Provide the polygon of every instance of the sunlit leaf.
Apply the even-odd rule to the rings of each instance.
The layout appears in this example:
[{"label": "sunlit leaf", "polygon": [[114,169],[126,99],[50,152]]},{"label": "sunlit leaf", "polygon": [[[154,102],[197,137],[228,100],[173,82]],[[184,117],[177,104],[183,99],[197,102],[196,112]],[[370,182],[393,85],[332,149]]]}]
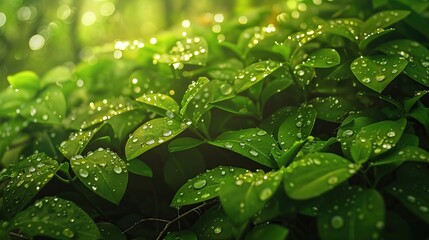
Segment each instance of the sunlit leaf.
[{"label": "sunlit leaf", "polygon": [[353,73],[360,82],[369,88],[377,92],[381,93],[393,79],[397,77],[404,69],[407,66],[408,62],[405,58],[396,56],[385,56],[378,55],[374,56],[362,56],[354,60],[351,65],[351,69]]},{"label": "sunlit leaf", "polygon": [[359,166],[350,162],[342,157],[332,153],[323,153],[320,152],[316,153],[312,153],[305,155],[302,159],[292,162],[284,171],[284,188],[289,197],[296,199],[309,199],[320,195],[332,189],[343,182],[356,173],[359,168]]},{"label": "sunlit leaf", "polygon": [[235,229],[231,219],[226,216],[222,208],[216,207],[204,212],[204,214],[200,216],[193,226],[192,225],[192,230],[196,233],[199,239],[210,239],[217,240],[232,239],[235,231]]},{"label": "sunlit leaf", "polygon": [[89,189],[103,198],[118,205],[127,187],[128,177],[127,166],[123,160],[119,158],[117,154],[107,149],[101,148],[93,152],[89,152],[86,156],[76,155],[70,159],[71,166],[73,171],[82,183]]},{"label": "sunlit leaf", "polygon": [[220,166],[216,168],[209,170],[191,179],[182,186],[176,193],[172,201],[171,206],[175,207],[180,206],[203,202],[216,197],[219,195],[220,184],[222,181],[231,183],[232,184],[235,180],[235,176],[247,172],[247,170],[241,168]]},{"label": "sunlit leaf", "polygon": [[274,61],[268,60],[266,61],[262,61],[254,63],[239,72],[237,76],[235,77],[234,86],[235,91],[239,93],[249,88],[262,80],[268,76],[276,70],[282,65]]},{"label": "sunlit leaf", "polygon": [[224,101],[218,102],[213,104],[214,106],[227,112],[233,113],[239,115],[257,115],[258,111],[256,106],[254,102],[249,98],[244,96],[239,96],[239,95]]},{"label": "sunlit leaf", "polygon": [[234,182],[225,181],[221,183],[219,194],[223,209],[224,209],[226,214],[236,223],[244,223],[265,206],[266,202],[274,195],[282,180],[282,169],[281,171],[265,173],[263,171],[251,172],[245,173],[237,176]]},{"label": "sunlit leaf", "polygon": [[210,82],[209,78],[201,77],[196,81],[193,81],[188,87],[183,97],[181,102],[181,106],[180,113],[183,115],[185,112],[189,104],[192,100],[200,91],[206,84]]},{"label": "sunlit leaf", "polygon": [[98,229],[91,217],[74,203],[70,201],[55,197],[46,197],[37,201],[31,206],[26,209],[15,216],[11,222],[10,230],[15,229],[19,229],[21,233],[29,237],[42,236],[48,237],[54,239],[97,239],[101,237]]},{"label": "sunlit leaf", "polygon": [[321,48],[309,54],[302,64],[302,65],[310,67],[319,68],[329,68],[337,65],[340,64],[340,57],[338,53],[335,49],[323,48]]},{"label": "sunlit leaf", "polygon": [[31,71],[23,71],[17,73],[13,75],[8,75],[7,79],[11,86],[15,89],[20,89],[37,90],[41,87],[41,82],[37,74]]},{"label": "sunlit leaf", "polygon": [[128,171],[134,174],[142,176],[151,177],[153,176],[152,170],[147,164],[140,160],[136,159],[128,162],[127,163],[127,167]]},{"label": "sunlit leaf", "polygon": [[145,152],[171,139],[186,129],[192,123],[190,120],[186,120],[182,121],[178,119],[174,118],[165,117],[163,118],[157,118],[149,121],[140,126],[138,129],[131,134],[127,142],[125,148],[125,152],[128,160],[135,158]]},{"label": "sunlit leaf", "polygon": [[204,65],[206,64],[208,53],[208,48],[207,43],[205,39],[201,37],[195,37],[191,38],[186,38],[182,40],[177,41],[175,46],[173,46],[169,52],[165,54],[155,54],[153,57],[154,61],[162,63],[167,63],[172,64],[175,69],[182,68],[181,64]]},{"label": "sunlit leaf", "polygon": [[319,236],[324,240],[363,239],[381,239],[381,234],[385,224],[385,211],[383,198],[380,193],[373,189],[364,189],[357,187],[349,187],[347,188],[335,190],[326,200],[323,206],[317,221]]},{"label": "sunlit leaf", "polygon": [[199,139],[188,137],[180,137],[182,138],[177,138],[173,140],[169,143],[168,148],[169,152],[176,152],[186,150],[192,148],[194,148],[206,142],[200,139]]},{"label": "sunlit leaf", "polygon": [[359,48],[363,50],[366,49],[369,44],[379,38],[385,35],[394,31],[394,29],[378,29],[373,32],[366,34],[365,34],[362,36],[361,37],[359,45]]},{"label": "sunlit leaf", "polygon": [[381,28],[385,28],[403,19],[409,15],[411,11],[399,10],[389,10],[385,11],[382,11],[375,14],[371,16],[364,22],[362,26],[362,30],[366,33],[371,33],[377,29]]},{"label": "sunlit leaf", "polygon": [[59,167],[57,162],[43,153],[39,153],[30,156],[11,165],[0,172],[0,180],[5,181],[2,187],[3,194],[2,203],[0,210],[1,215],[5,218],[10,218],[25,207],[42,188],[50,181],[57,171]]},{"label": "sunlit leaf", "polygon": [[276,144],[275,140],[264,130],[257,128],[250,128],[241,130],[225,132],[220,135],[214,140],[207,142],[213,145],[238,153],[254,161],[271,168],[275,168],[278,166],[275,162],[271,157],[271,150],[275,148]]},{"label": "sunlit leaf", "polygon": [[150,106],[154,107],[159,108],[164,111],[163,114],[166,114],[165,112],[172,112],[167,114],[178,113],[179,111],[179,106],[177,102],[174,99],[167,95],[161,94],[157,93],[159,94],[145,94],[142,96],[136,99],[136,100],[144,103]]}]

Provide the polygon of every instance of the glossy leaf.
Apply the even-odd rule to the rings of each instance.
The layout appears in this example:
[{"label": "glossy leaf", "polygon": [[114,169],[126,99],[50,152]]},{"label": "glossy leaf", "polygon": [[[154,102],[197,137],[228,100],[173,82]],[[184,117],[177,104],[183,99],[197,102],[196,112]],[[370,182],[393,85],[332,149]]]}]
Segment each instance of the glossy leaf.
[{"label": "glossy leaf", "polygon": [[132,173],[137,175],[149,177],[152,177],[153,175],[152,169],[145,163],[143,161],[136,159],[128,162],[127,163],[127,170]]},{"label": "glossy leaf", "polygon": [[282,65],[274,61],[268,60],[254,63],[246,67],[246,68],[239,72],[234,81],[234,88],[237,93],[239,93],[247,89],[256,84],[268,76],[276,70]]},{"label": "glossy leaf", "polygon": [[414,95],[414,96],[408,99],[405,99],[403,104],[404,106],[404,110],[407,112],[409,112],[418,101],[428,93],[429,93],[429,90],[425,90],[423,91],[417,91]]},{"label": "glossy leaf", "polygon": [[[401,137],[406,125],[407,120],[403,118],[396,121],[392,121],[388,120],[375,123],[369,125],[362,128],[358,133],[355,141],[362,142],[370,141],[372,145],[370,157],[376,156],[388,151],[395,146]],[[363,142],[362,144],[366,146]]]},{"label": "glossy leaf", "polygon": [[206,142],[200,139],[199,139],[188,137],[180,137],[182,138],[177,138],[171,141],[168,145],[168,151],[171,152],[176,152],[185,150],[189,149],[194,148]]},{"label": "glossy leaf", "polygon": [[337,65],[340,64],[340,57],[338,53],[335,49],[323,48],[321,48],[309,54],[302,64],[303,65],[308,67],[321,68],[329,68]]},{"label": "glossy leaf", "polygon": [[191,121],[187,120],[182,121],[174,118],[165,117],[163,118],[159,118],[148,121],[131,134],[126,144],[125,151],[128,160],[135,158],[145,152],[171,139],[186,129],[191,123]]},{"label": "glossy leaf", "polygon": [[393,79],[397,77],[404,69],[406,67],[408,62],[405,58],[396,56],[386,56],[377,55],[373,56],[368,56],[366,57],[362,56],[354,60],[351,65],[351,69],[353,73],[360,82],[367,87],[377,92],[381,93]]},{"label": "glossy leaf", "polygon": [[69,160],[73,171],[82,183],[89,189],[103,198],[115,204],[119,204],[126,189],[128,181],[128,176],[127,167],[124,161],[119,158],[117,154],[107,149],[101,148],[93,152],[90,152],[84,157],[80,155],[76,155]]},{"label": "glossy leaf", "polygon": [[31,71],[23,71],[17,73],[13,75],[8,75],[7,79],[10,85],[15,89],[21,89],[36,90],[40,89],[41,85],[41,82],[37,74]]},{"label": "glossy leaf", "polygon": [[283,240],[287,238],[289,231],[288,229],[282,226],[275,224],[269,224],[265,225],[259,226],[253,229],[246,235],[245,239],[248,240],[258,240],[262,239],[279,240]]},{"label": "glossy leaf", "polygon": [[355,174],[359,167],[359,165],[354,164],[343,158],[333,153],[323,153],[320,152],[316,153],[312,153],[305,155],[302,159],[292,162],[284,171],[284,187],[287,195],[293,199],[299,199],[297,200],[307,199],[319,196],[345,181],[350,177]]},{"label": "glossy leaf", "polygon": [[280,75],[280,76],[271,81],[269,81],[263,89],[261,93],[260,101],[262,106],[266,106],[265,105],[269,98],[282,91],[288,88],[293,82],[293,78],[288,71],[285,71],[285,73]]},{"label": "glossy leaf", "polygon": [[372,149],[372,143],[370,140],[362,141],[362,139],[357,139],[359,140],[355,140],[352,145],[350,150],[353,161],[357,163],[362,164],[366,162],[370,158]]},{"label": "glossy leaf", "polygon": [[411,11],[399,10],[389,10],[385,11],[382,11],[375,14],[370,17],[363,23],[362,28],[365,33],[370,33],[380,28],[385,28],[403,19],[409,15]]},{"label": "glossy leaf", "polygon": [[245,173],[237,176],[234,182],[222,182],[220,187],[219,196],[225,213],[230,217],[232,221],[238,224],[243,223],[247,221],[260,210],[264,207],[266,203],[275,193],[282,180],[282,169],[281,171],[265,173],[262,171]]},{"label": "glossy leaf", "polygon": [[234,96],[233,98],[213,104],[214,106],[227,112],[233,113],[239,115],[250,115],[250,116],[259,114],[257,108],[255,104],[250,98],[243,96]]},{"label": "glossy leaf", "polygon": [[87,106],[80,109],[70,115],[68,120],[72,129],[85,129],[87,128],[108,120],[114,117],[123,113],[131,111],[135,109],[141,108],[141,105],[135,101],[125,97],[113,97],[115,98],[105,99],[96,102],[92,102]]},{"label": "glossy leaf", "polygon": [[6,151],[14,139],[14,138],[18,136],[22,129],[24,129],[28,124],[28,122],[20,118],[17,118],[0,124],[0,158],[1,160],[3,156]]},{"label": "glossy leaf", "polygon": [[0,172],[0,180],[4,181],[4,187],[2,187],[3,194],[2,205],[0,208],[1,215],[5,218],[10,218],[25,207],[36,195],[54,176],[59,167],[58,162],[43,153],[39,153],[30,156],[11,165]]},{"label": "glossy leaf", "polygon": [[425,107],[418,107],[411,111],[412,112],[408,115],[411,117],[415,119],[420,123],[423,125],[426,134],[429,135],[429,108]]},{"label": "glossy leaf", "polygon": [[206,64],[208,53],[208,48],[207,43],[205,39],[201,37],[190,37],[182,40],[177,41],[175,46],[173,46],[169,52],[165,54],[155,54],[153,57],[154,61],[162,63],[167,63],[172,64],[175,69],[179,69],[184,66],[180,64],[185,64],[200,65],[204,66]]},{"label": "glossy leaf", "polygon": [[405,146],[405,147],[398,149],[387,156],[373,163],[372,162],[372,166],[382,165],[395,163],[396,164],[400,164],[406,161],[425,162],[429,162],[429,153],[425,150],[421,148],[413,146]]},{"label": "glossy leaf", "polygon": [[278,149],[272,150],[272,155],[278,164],[278,166],[286,166],[290,164],[295,158],[302,149],[306,143],[308,139],[297,141],[291,146],[291,147],[286,150],[280,150]]},{"label": "glossy leaf", "polygon": [[359,36],[361,32],[361,26],[363,23],[360,19],[354,18],[342,18],[338,19],[334,19],[329,21],[329,23],[324,25],[324,31],[331,34],[344,37],[345,38],[353,42],[356,42],[359,38]]},{"label": "glossy leaf", "polygon": [[43,76],[41,80],[41,84],[45,86],[49,84],[56,83],[56,84],[63,83],[67,81],[70,81],[72,77],[72,74],[71,69],[65,66],[59,66],[54,68],[53,68],[50,70],[44,75]]},{"label": "glossy leaf", "polygon": [[423,45],[415,41],[406,39],[401,39],[399,40],[395,40],[384,43],[379,46],[378,49],[386,54],[402,57],[406,59],[411,62],[405,67],[403,72],[411,78],[420,83],[426,86],[429,86],[429,50]]},{"label": "glossy leaf", "polygon": [[157,93],[159,94],[145,94],[142,96],[136,99],[138,101],[146,104],[150,106],[155,106],[153,107],[159,108],[163,110],[165,115],[165,111],[173,113],[178,113],[179,111],[179,106],[177,102],[174,99],[167,95],[161,94]]},{"label": "glossy leaf", "polygon": [[234,234],[236,230],[230,218],[226,216],[222,208],[218,207],[213,208],[203,213],[198,219],[192,227],[192,229],[197,235],[199,239],[210,239],[217,240],[232,239]]},{"label": "glossy leaf", "polygon": [[189,230],[181,230],[183,231],[171,232],[169,233],[162,239],[167,240],[178,240],[176,239],[185,240],[197,240],[197,238],[196,234]]},{"label": "glossy leaf", "polygon": [[59,149],[64,156],[68,159],[70,159],[75,156],[81,154],[82,152],[95,135],[103,126],[102,126],[91,129],[89,129],[76,132],[70,133],[69,138],[61,143]]},{"label": "glossy leaf", "polygon": [[100,222],[96,224],[101,234],[103,240],[124,240],[128,239],[126,237],[119,228],[111,223],[105,222]]},{"label": "glossy leaf", "polygon": [[292,110],[282,123],[279,128],[278,135],[278,140],[280,145],[282,149],[287,149],[293,145],[297,141],[307,138],[310,134],[313,128],[316,118],[316,110],[310,106],[305,107],[301,107],[293,109]]},{"label": "glossy leaf", "polygon": [[320,238],[324,240],[363,239],[381,239],[381,234],[385,224],[385,211],[383,198],[380,193],[373,189],[364,189],[357,187],[348,187],[348,188],[336,190],[328,197],[323,206],[317,221],[318,230]]},{"label": "glossy leaf", "polygon": [[55,197],[46,197],[35,202],[34,204],[18,214],[11,222],[10,230],[15,229],[19,229],[22,234],[29,237],[42,236],[48,237],[54,239],[99,239],[101,236],[97,227],[89,215],[86,213],[74,203],[70,201]]},{"label": "glossy leaf", "polygon": [[296,81],[300,88],[304,90],[311,82],[316,75],[315,69],[313,67],[309,67],[302,65],[296,65],[293,71]]},{"label": "glossy leaf", "polygon": [[197,81],[193,81],[188,87],[183,97],[181,102],[181,106],[180,113],[183,115],[185,112],[189,104],[192,100],[200,91],[206,84],[210,82],[210,81],[208,78],[204,77],[199,77]]},{"label": "glossy leaf", "polygon": [[365,32],[361,37],[359,45],[359,48],[362,50],[366,49],[370,43],[381,37],[394,31],[394,29],[390,28],[392,29],[378,29],[373,32],[366,34]]},{"label": "glossy leaf", "polygon": [[317,113],[317,118],[327,121],[332,122],[339,122],[345,115],[351,111],[355,110],[357,104],[344,97],[338,96],[331,96],[327,97],[318,97],[314,99],[311,103],[315,109]]},{"label": "glossy leaf", "polygon": [[207,142],[213,145],[238,153],[254,161],[271,168],[277,168],[277,164],[275,162],[271,157],[271,150],[275,148],[276,144],[275,140],[264,130],[257,128],[250,128],[241,130],[225,132],[220,135],[214,140]]},{"label": "glossy leaf", "polygon": [[233,184],[236,175],[244,174],[247,170],[240,168],[220,166],[216,168],[209,170],[191,179],[182,186],[176,193],[172,201],[171,206],[174,207],[193,204],[196,203],[203,202],[216,197],[219,195],[220,183],[223,182],[227,182]]},{"label": "glossy leaf", "polygon": [[20,114],[25,117],[29,120],[35,122],[50,123],[57,124],[61,123],[66,113],[67,107],[66,100],[63,93],[61,88],[57,86],[50,86],[38,95],[34,101],[23,106],[20,111]]}]

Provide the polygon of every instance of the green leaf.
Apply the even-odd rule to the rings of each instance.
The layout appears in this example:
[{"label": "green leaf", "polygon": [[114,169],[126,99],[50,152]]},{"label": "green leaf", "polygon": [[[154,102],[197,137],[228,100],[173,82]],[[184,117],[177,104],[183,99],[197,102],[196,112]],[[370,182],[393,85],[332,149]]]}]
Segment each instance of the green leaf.
[{"label": "green leaf", "polygon": [[262,61],[251,64],[241,71],[238,74],[235,78],[234,84],[234,88],[237,93],[239,93],[247,89],[256,84],[268,76],[280,67],[281,65],[280,63],[270,60]]},{"label": "green leaf", "polygon": [[280,76],[271,81],[269,81],[263,89],[260,98],[261,106],[265,106],[265,105],[269,98],[289,87],[293,82],[293,78],[289,72],[290,71],[284,71]]},{"label": "green leaf", "polygon": [[359,164],[362,164],[366,162],[370,158],[371,154],[372,146],[372,142],[369,140],[364,139],[366,140],[364,141],[358,140],[353,142],[353,143],[350,150],[353,161]]},{"label": "green leaf", "polygon": [[170,116],[175,113],[177,114],[179,111],[179,106],[177,102],[172,98],[170,96],[158,93],[159,94],[145,94],[142,96],[136,99],[138,101],[162,110],[162,115],[170,115]]},{"label": "green leaf", "polygon": [[355,42],[359,39],[359,35],[361,32],[361,27],[363,23],[360,19],[354,18],[341,18],[339,19],[334,19],[329,21],[329,23],[323,25],[324,31],[331,34],[343,37],[353,42]]},{"label": "green leaf", "polygon": [[402,57],[406,59],[410,62],[405,68],[403,72],[411,78],[420,83],[426,86],[429,86],[429,59],[426,57],[429,56],[429,50],[423,45],[415,41],[407,39],[396,40],[390,41],[380,45],[377,49],[386,54]]},{"label": "green leaf", "polygon": [[194,148],[206,142],[204,140],[188,137],[180,137],[182,138],[177,138],[171,141],[168,145],[168,150],[170,153],[175,152],[181,151],[189,149]]},{"label": "green leaf", "polygon": [[317,118],[327,121],[332,122],[340,122],[343,117],[347,115],[351,111],[355,110],[357,103],[350,100],[344,97],[338,96],[330,96],[326,97],[318,97],[309,103],[311,103],[315,109],[317,113]]},{"label": "green leaf", "polygon": [[288,229],[282,226],[275,224],[268,224],[260,226],[259,226],[253,229],[246,235],[245,240],[258,240],[262,239],[279,240],[283,240],[287,238],[289,231]]},{"label": "green leaf", "polygon": [[39,153],[30,156],[11,165],[0,172],[0,180],[4,181],[4,187],[2,187],[3,193],[2,205],[0,209],[1,216],[4,218],[10,218],[25,207],[42,188],[50,181],[57,171],[59,167],[57,162],[43,153]]},{"label": "green leaf", "polygon": [[86,213],[73,202],[55,197],[46,197],[35,202],[34,204],[18,214],[11,222],[10,230],[19,229],[21,233],[29,237],[42,236],[48,237],[54,239],[99,239],[101,236],[97,227],[89,215]]},{"label": "green leaf", "polygon": [[316,118],[316,110],[310,106],[302,107],[292,109],[292,110],[286,118],[282,123],[279,128],[278,135],[278,140],[282,149],[287,149],[293,145],[297,141],[307,138],[310,134],[313,128]]},{"label": "green leaf", "polygon": [[36,91],[32,90],[24,89],[17,91],[11,87],[9,87],[0,92],[0,116],[5,117],[7,117],[11,115],[15,115],[21,110],[16,109],[20,109],[22,105],[27,103],[31,101],[34,97],[36,95]]},{"label": "green leaf", "polygon": [[254,102],[248,97],[244,96],[240,96],[238,95],[224,101],[218,102],[213,104],[214,106],[227,112],[233,113],[239,115],[248,115],[253,116],[258,114],[258,111],[256,106]]},{"label": "green leaf", "polygon": [[242,155],[254,161],[271,168],[277,168],[277,164],[275,162],[271,157],[271,150],[275,148],[276,142],[266,131],[258,128],[250,128],[236,131],[231,131],[225,132],[220,135],[213,141],[209,141],[208,143],[213,145],[233,151]]},{"label": "green leaf", "polygon": [[70,69],[70,68],[63,66],[58,66],[54,68],[53,68],[50,70],[42,77],[41,82],[42,85],[45,86],[49,84],[55,83],[57,84],[62,83],[68,81],[70,81],[72,77],[72,73]]},{"label": "green leaf", "polygon": [[7,79],[11,86],[15,89],[19,89],[36,90],[36,91],[40,89],[41,83],[41,82],[37,74],[31,71],[23,71],[17,73],[13,75],[8,75]]},{"label": "green leaf", "polygon": [[76,129],[84,129],[95,125],[108,120],[116,116],[124,113],[129,112],[135,109],[141,108],[141,105],[137,102],[130,99],[126,97],[113,97],[115,98],[105,99],[96,102],[92,102],[87,106],[81,108],[76,111],[69,116],[68,121],[71,128]]},{"label": "green leaf", "polygon": [[110,223],[106,222],[100,222],[96,224],[101,234],[102,239],[105,240],[124,240],[128,239],[126,237],[118,227]]},{"label": "green leaf", "polygon": [[153,175],[152,169],[145,163],[142,161],[137,159],[133,159],[135,160],[132,160],[127,163],[127,167],[128,171],[134,174],[147,177],[152,177]]},{"label": "green leaf", "polygon": [[414,96],[411,98],[405,99],[403,104],[404,106],[404,110],[407,112],[409,112],[418,101],[428,93],[429,93],[429,90],[422,90],[424,91],[419,91],[415,92]]},{"label": "green leaf", "polygon": [[118,139],[119,142],[122,142],[129,138],[129,133],[133,131],[145,121],[147,120],[147,111],[144,109],[136,109],[131,111],[125,112],[121,114],[107,120],[107,123],[112,127],[113,131],[114,138]]},{"label": "green leaf", "polygon": [[181,230],[183,231],[171,232],[169,233],[162,239],[167,240],[176,240],[178,239],[183,240],[197,240],[197,235],[191,231],[189,230]]},{"label": "green leaf", "polygon": [[349,162],[348,160],[333,153],[323,153],[319,152],[317,153],[311,153],[306,155],[301,159],[293,162],[285,169],[284,180],[284,188],[289,197],[300,200],[316,197],[332,189],[343,182],[356,173],[360,166]]},{"label": "green leaf", "polygon": [[309,54],[302,64],[304,66],[318,68],[329,68],[337,65],[340,64],[340,57],[338,53],[335,49],[325,48],[321,48]]},{"label": "green leaf", "polygon": [[10,120],[0,124],[0,158],[1,160],[3,156],[14,139],[14,138],[18,136],[22,129],[24,129],[28,124],[28,122],[20,118],[13,118],[15,119],[10,119]]},{"label": "green leaf", "polygon": [[347,187],[349,188],[339,189],[332,193],[326,200],[323,206],[317,221],[319,235],[322,240],[367,239],[381,239],[381,234],[385,224],[385,211],[383,198],[380,193],[373,189],[364,189],[357,187]]},{"label": "green leaf", "polygon": [[353,73],[360,82],[367,87],[379,93],[381,93],[393,79],[397,77],[404,69],[407,66],[408,62],[405,58],[396,56],[388,56],[377,55],[373,56],[362,56],[354,60],[351,65],[351,69]]},{"label": "green leaf", "polygon": [[315,69],[313,67],[309,67],[302,65],[296,65],[294,68],[293,72],[296,80],[296,82],[301,89],[305,90],[308,85],[310,85],[311,82],[316,75]]},{"label": "green leaf", "polygon": [[[239,70],[243,68],[243,63],[237,59],[231,58],[229,59],[222,59],[222,61],[218,63],[214,64],[209,67],[211,67],[209,71],[208,72],[209,76],[213,79],[221,80],[223,82],[228,82],[236,76]],[[226,44],[226,42],[221,42],[220,45]],[[214,69],[212,71],[211,68],[212,68]]]},{"label": "green leaf", "polygon": [[427,162],[425,163],[429,162],[429,153],[425,150],[421,148],[413,146],[405,146],[405,147],[398,149],[387,156],[371,164],[373,166],[389,164],[395,163],[396,164],[400,164],[406,161]]},{"label": "green leaf", "polygon": [[184,184],[176,193],[172,201],[171,206],[176,207],[202,202],[215,198],[219,195],[220,184],[222,181],[227,182],[233,184],[236,176],[244,173],[249,171],[241,168],[230,167],[220,166],[219,167],[209,170],[191,179]]},{"label": "green leaf", "polygon": [[119,204],[120,201],[126,190],[128,179],[128,174],[125,162],[119,158],[117,154],[107,149],[100,148],[93,152],[89,152],[86,157],[79,155],[75,156],[70,159],[71,166],[73,171],[82,183],[89,189],[103,198],[115,204]]},{"label": "green leaf", "polygon": [[196,233],[199,239],[207,239],[220,240],[233,239],[233,236],[236,229],[230,219],[225,214],[222,208],[217,206],[204,212],[204,214],[198,218],[194,225],[192,226],[192,230]]},{"label": "green leaf", "polygon": [[306,143],[308,139],[297,141],[288,149],[286,150],[273,149],[272,151],[272,155],[278,164],[278,166],[286,166],[290,164],[295,158],[304,146]]},{"label": "green leaf", "polygon": [[154,54],[153,58],[155,62],[166,63],[172,64],[175,69],[179,69],[183,67],[183,64],[200,65],[205,65],[207,60],[208,52],[208,47],[207,43],[205,39],[201,37],[190,37],[182,40],[177,41],[175,46],[172,47],[169,53],[161,54]]},{"label": "green leaf", "polygon": [[20,111],[21,115],[34,122],[38,122],[47,123],[57,124],[62,123],[63,119],[65,116],[67,108],[67,103],[61,88],[57,86],[50,86],[40,93],[34,101],[23,106]]},{"label": "green leaf", "polygon": [[367,146],[363,142],[370,141],[372,145],[370,157],[378,156],[379,155],[390,150],[390,149],[394,147],[401,137],[404,130],[407,122],[405,118],[401,118],[400,120],[394,121],[387,120],[374,123],[366,126],[361,129],[356,136],[356,142],[362,142],[355,144],[362,145],[365,149]]},{"label": "green leaf", "polygon": [[59,149],[64,156],[68,159],[70,159],[75,156],[81,154],[90,141],[91,141],[98,131],[106,125],[104,125],[91,129],[89,129],[70,133],[69,138],[61,143]]},{"label": "green leaf", "polygon": [[388,10],[386,11],[382,11],[375,14],[370,17],[364,22],[362,26],[362,30],[366,33],[371,33],[375,31],[380,28],[385,28],[392,25],[393,24],[400,21],[406,17],[410,14],[410,11],[400,10]]},{"label": "green leaf", "polygon": [[378,29],[373,32],[368,34],[364,34],[360,40],[359,44],[359,48],[362,50],[365,50],[368,46],[371,43],[377,39],[385,35],[394,31],[394,29],[390,28],[392,29]]},{"label": "green leaf", "polygon": [[420,123],[422,124],[425,129],[426,134],[429,135],[429,108],[423,107],[417,107],[409,113],[409,116],[415,119]]},{"label": "green leaf", "polygon": [[196,82],[194,81],[189,85],[182,99],[181,104],[182,108],[180,109],[180,113],[183,115],[185,112],[189,104],[205,85],[211,81],[208,78],[204,77],[200,77]]},{"label": "green leaf", "polygon": [[163,172],[163,177],[166,183],[171,189],[176,190],[178,189],[190,179],[194,177],[198,174],[206,170],[206,165],[204,157],[201,152],[197,149],[189,149],[189,150],[177,152],[169,155],[164,165]]},{"label": "green leaf", "polygon": [[405,175],[399,175],[397,179],[392,183],[386,187],[387,192],[394,196],[398,200],[409,210],[415,215],[427,223],[429,223],[429,197],[426,191],[429,189],[428,182],[429,178],[427,177],[428,172],[426,169],[419,167],[421,168],[415,169],[419,172],[412,171],[408,171],[411,169],[401,169]]},{"label": "green leaf", "polygon": [[225,212],[231,219],[231,220],[237,224],[243,223],[247,221],[260,210],[264,207],[267,201],[274,195],[282,180],[282,169],[281,171],[265,173],[262,171],[244,173],[236,177],[235,182],[225,181],[221,183],[219,194],[222,206]]},{"label": "green leaf", "polygon": [[165,117],[163,118],[159,118],[148,121],[131,134],[126,144],[125,151],[128,160],[135,158],[145,152],[171,139],[179,134],[187,128],[188,128],[192,121],[187,120],[181,121],[174,118]]}]

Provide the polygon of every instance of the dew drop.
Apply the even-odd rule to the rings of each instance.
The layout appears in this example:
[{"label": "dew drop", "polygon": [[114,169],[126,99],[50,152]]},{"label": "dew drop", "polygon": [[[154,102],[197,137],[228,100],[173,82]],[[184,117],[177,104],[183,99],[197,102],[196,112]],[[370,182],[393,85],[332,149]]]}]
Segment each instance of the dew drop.
[{"label": "dew drop", "polygon": [[344,219],[340,216],[333,216],[331,220],[331,224],[332,228],[337,229],[339,229],[343,227],[344,225]]},{"label": "dew drop", "polygon": [[88,177],[89,173],[87,170],[83,169],[79,169],[79,175],[84,178]]},{"label": "dew drop", "polygon": [[62,232],[63,235],[68,238],[72,238],[76,235],[75,234],[70,228],[65,228]]},{"label": "dew drop", "polygon": [[377,75],[375,78],[376,80],[380,82],[384,80],[386,77],[383,75]]},{"label": "dew drop", "polygon": [[193,187],[196,189],[201,189],[206,186],[207,182],[205,179],[202,179],[197,181],[193,184]]},{"label": "dew drop", "polygon": [[261,129],[262,130],[258,130],[256,134],[259,136],[263,136],[267,134],[267,132],[266,131]]},{"label": "dew drop", "polygon": [[327,182],[329,183],[327,184],[333,185],[337,183],[338,183],[338,177],[336,176],[330,176],[332,177],[328,178]]},{"label": "dew drop", "polygon": [[233,89],[231,85],[227,84],[223,84],[220,86],[220,90],[223,95],[228,95],[232,93]]},{"label": "dew drop", "polygon": [[119,166],[115,166],[113,169],[113,170],[115,173],[120,174],[122,172],[122,168]]},{"label": "dew drop", "polygon": [[226,148],[231,149],[233,148],[233,146],[230,142],[226,142],[225,145]]},{"label": "dew drop", "polygon": [[213,232],[216,234],[220,234],[222,232],[222,228],[221,227],[217,227],[213,229]]},{"label": "dew drop", "polygon": [[271,198],[272,192],[273,191],[269,188],[266,188],[262,190],[259,195],[259,199],[262,201],[264,201],[268,199],[270,196]]},{"label": "dew drop", "polygon": [[252,149],[248,152],[253,156],[255,156],[255,157],[259,155],[259,154],[256,150]]},{"label": "dew drop", "polygon": [[353,131],[348,129],[349,130],[345,130],[342,134],[342,137],[347,138],[353,135],[355,133]]},{"label": "dew drop", "polygon": [[429,212],[429,208],[425,206],[420,206],[419,209],[419,211],[425,213]]},{"label": "dew drop", "polygon": [[391,138],[396,136],[396,133],[393,131],[391,131],[387,133],[387,136]]}]

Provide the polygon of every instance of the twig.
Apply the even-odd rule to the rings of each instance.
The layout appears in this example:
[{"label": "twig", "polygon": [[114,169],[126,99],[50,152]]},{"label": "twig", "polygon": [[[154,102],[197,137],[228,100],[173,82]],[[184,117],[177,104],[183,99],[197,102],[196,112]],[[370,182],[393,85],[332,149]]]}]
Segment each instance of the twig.
[{"label": "twig", "polygon": [[168,224],[170,222],[169,220],[154,218],[144,218],[146,219],[142,219],[138,221],[128,228],[126,230],[122,231],[122,234],[125,234],[126,233],[135,227],[139,224],[143,222],[150,221],[155,221],[164,222]]},{"label": "twig", "polygon": [[32,239],[28,237],[20,234],[18,233],[13,232],[9,232],[9,235],[11,235],[15,237],[18,237],[24,239]]}]

